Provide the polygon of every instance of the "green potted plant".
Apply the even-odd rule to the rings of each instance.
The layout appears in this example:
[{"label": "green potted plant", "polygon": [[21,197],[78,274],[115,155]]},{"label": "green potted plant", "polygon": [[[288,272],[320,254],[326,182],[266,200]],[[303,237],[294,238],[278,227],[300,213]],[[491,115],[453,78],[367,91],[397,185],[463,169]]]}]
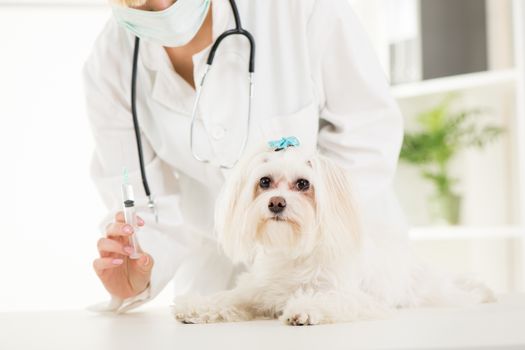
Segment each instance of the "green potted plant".
[{"label": "green potted plant", "polygon": [[440,103],[429,110],[421,113],[417,116],[418,131],[406,132],[400,156],[400,160],[418,167],[423,178],[433,183],[435,193],[429,200],[430,208],[433,219],[439,219],[450,224],[458,224],[460,217],[460,208],[461,198],[454,188],[459,180],[451,176],[449,167],[452,159],[461,151],[470,147],[477,147],[481,149],[494,140],[502,133],[503,129],[494,125],[481,125],[480,120],[484,113],[482,109],[469,109],[456,112],[452,110],[452,103],[457,97],[450,95]]}]

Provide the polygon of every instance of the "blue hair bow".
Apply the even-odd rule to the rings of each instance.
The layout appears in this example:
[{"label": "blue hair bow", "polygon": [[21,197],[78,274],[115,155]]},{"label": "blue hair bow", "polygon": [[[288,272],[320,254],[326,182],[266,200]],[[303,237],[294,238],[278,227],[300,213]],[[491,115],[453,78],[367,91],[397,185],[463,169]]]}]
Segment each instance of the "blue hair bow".
[{"label": "blue hair bow", "polygon": [[295,147],[300,146],[300,142],[297,138],[292,136],[293,137],[284,137],[279,140],[273,141],[268,142],[268,146],[275,151],[280,151],[285,149],[289,147]]}]

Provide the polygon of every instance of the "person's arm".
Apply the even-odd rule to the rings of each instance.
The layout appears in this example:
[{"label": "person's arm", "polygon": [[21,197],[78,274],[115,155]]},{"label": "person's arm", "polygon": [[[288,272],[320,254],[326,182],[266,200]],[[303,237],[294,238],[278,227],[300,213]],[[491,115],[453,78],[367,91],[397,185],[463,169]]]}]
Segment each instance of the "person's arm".
[{"label": "person's arm", "polygon": [[91,176],[108,210],[107,216],[100,224],[100,231],[104,232],[106,225],[113,220],[116,213],[122,210],[122,199],[121,190],[123,167],[127,167],[129,181],[133,186],[135,192],[137,213],[145,222],[145,226],[141,228],[137,234],[141,248],[153,258],[154,263],[148,288],[138,295],[124,300],[112,295],[111,302],[92,307],[93,310],[123,312],[136,307],[154,298],[172,278],[178,265],[186,253],[182,240],[182,231],[176,184],[172,171],[155,153],[143,132],[142,143],[148,181],[155,198],[161,222],[156,224],[154,216],[147,207],[147,201],[141,181],[136,143],[130,109],[131,52],[132,48],[127,35],[121,31],[111,21],[99,38],[84,68],[85,89],[88,115],[95,142],[95,150],[91,163]]},{"label": "person's arm", "polygon": [[[308,25],[308,38],[311,43],[310,54],[314,68],[313,77],[322,99],[320,115],[321,121],[318,143],[319,150],[349,171],[353,182],[355,193],[363,215],[368,217],[368,227],[373,230],[405,230],[404,219],[391,190],[403,137],[403,118],[396,101],[391,94],[388,82],[369,40],[352,10],[347,0],[316,0]],[[384,220],[384,225],[393,224],[391,228],[381,227],[376,224],[378,211],[391,216],[388,220]]]}]

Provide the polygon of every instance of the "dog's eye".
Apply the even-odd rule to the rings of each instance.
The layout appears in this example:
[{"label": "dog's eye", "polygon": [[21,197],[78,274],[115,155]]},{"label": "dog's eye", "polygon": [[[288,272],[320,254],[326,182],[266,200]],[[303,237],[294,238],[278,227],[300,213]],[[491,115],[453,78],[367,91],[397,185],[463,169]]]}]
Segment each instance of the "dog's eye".
[{"label": "dog's eye", "polygon": [[300,191],[305,191],[309,189],[310,185],[309,181],[305,179],[299,179],[296,184],[296,188]]},{"label": "dog's eye", "polygon": [[259,186],[263,189],[268,189],[270,187],[271,183],[271,179],[267,177],[264,177],[260,179]]}]

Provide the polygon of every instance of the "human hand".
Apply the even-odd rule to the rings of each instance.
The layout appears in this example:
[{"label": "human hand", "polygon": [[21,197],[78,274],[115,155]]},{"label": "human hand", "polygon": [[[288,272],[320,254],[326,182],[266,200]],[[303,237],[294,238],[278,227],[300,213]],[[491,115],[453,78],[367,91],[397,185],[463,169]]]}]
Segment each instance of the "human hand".
[{"label": "human hand", "polygon": [[[148,254],[138,249],[139,259],[130,259],[129,257],[133,252],[130,242],[130,237],[133,233],[133,227],[125,223],[123,212],[118,212],[115,216],[115,222],[110,223],[106,228],[106,237],[98,239],[97,246],[100,256],[92,262],[94,269],[107,291],[112,295],[123,299],[135,296],[145,290],[150,282],[151,272],[154,262],[152,257]],[[144,222],[141,218],[137,216],[137,220],[138,226],[144,226]]]}]

